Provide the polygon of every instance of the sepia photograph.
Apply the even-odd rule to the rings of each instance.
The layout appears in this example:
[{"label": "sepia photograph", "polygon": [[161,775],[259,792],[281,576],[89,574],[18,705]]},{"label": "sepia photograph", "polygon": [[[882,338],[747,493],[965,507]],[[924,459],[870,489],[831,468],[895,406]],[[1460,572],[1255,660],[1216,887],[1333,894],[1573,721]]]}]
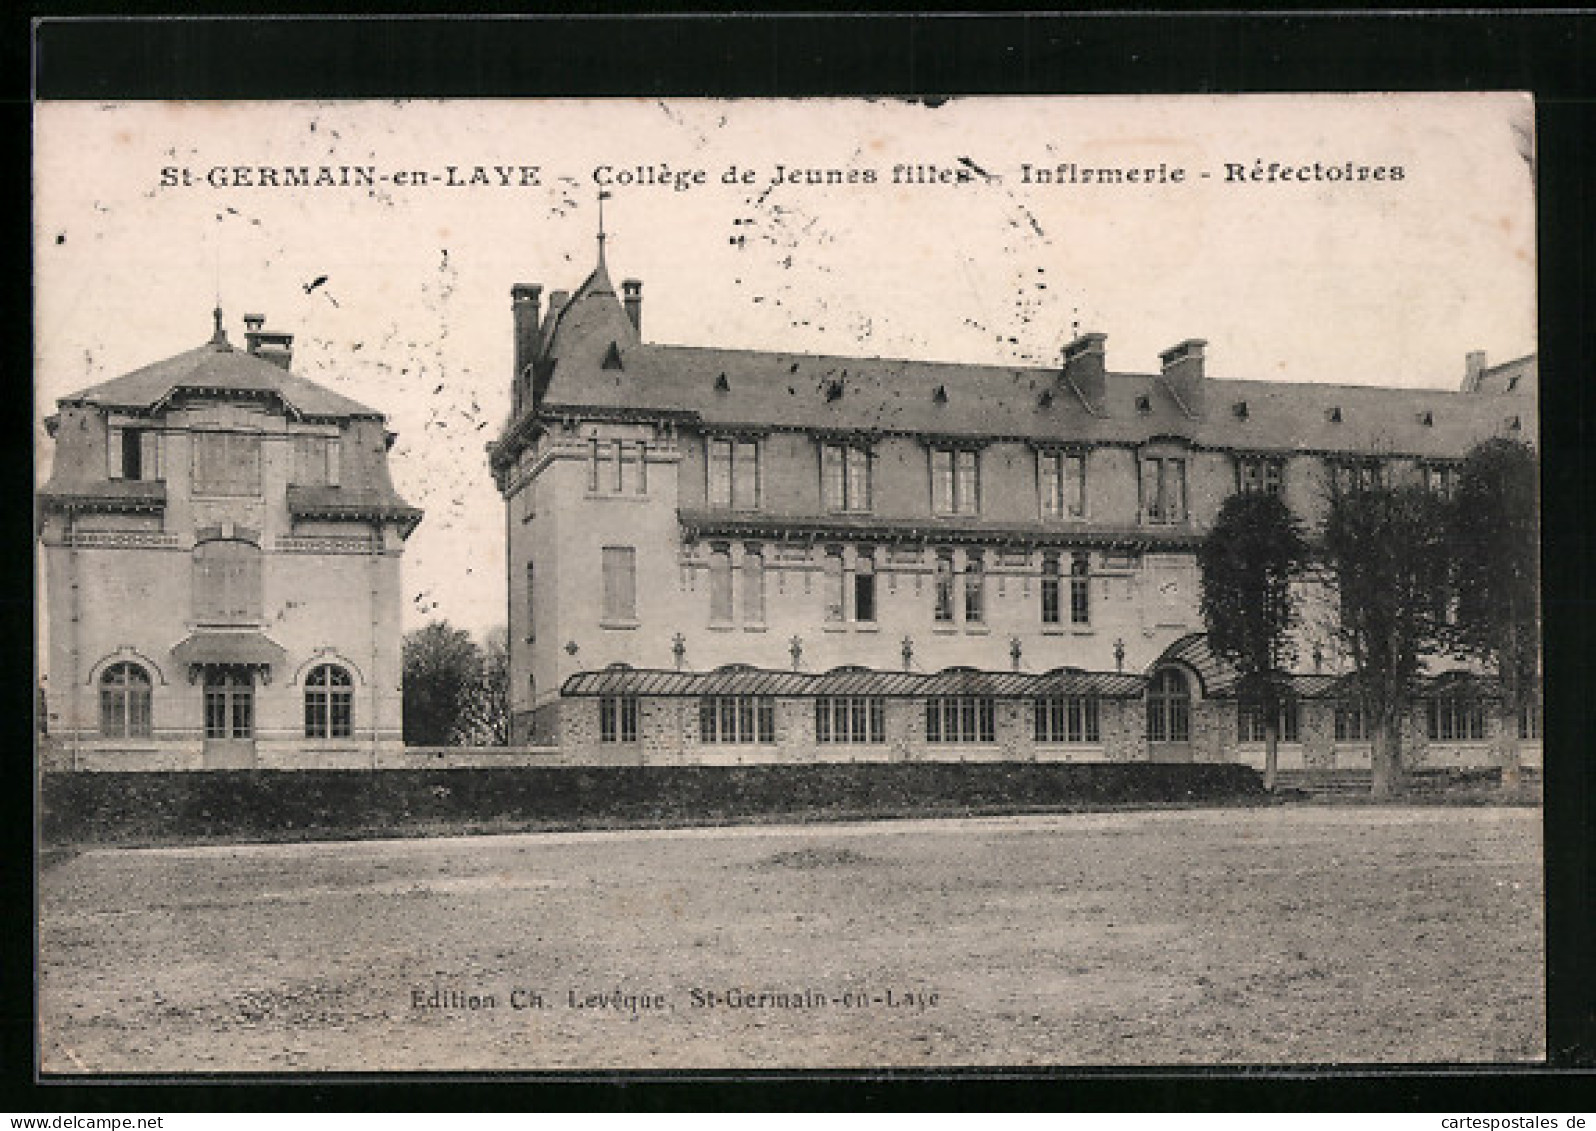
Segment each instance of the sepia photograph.
[{"label": "sepia photograph", "polygon": [[397,1073],[1537,1065],[1546,1062],[1535,103],[1515,93],[768,99],[41,101],[34,106],[37,1072],[58,1079]]}]

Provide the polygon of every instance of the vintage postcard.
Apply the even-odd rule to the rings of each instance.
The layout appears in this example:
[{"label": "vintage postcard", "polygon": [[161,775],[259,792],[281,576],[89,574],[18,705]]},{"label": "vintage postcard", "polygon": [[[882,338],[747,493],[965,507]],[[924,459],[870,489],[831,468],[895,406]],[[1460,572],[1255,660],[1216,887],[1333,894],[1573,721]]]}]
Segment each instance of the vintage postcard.
[{"label": "vintage postcard", "polygon": [[1525,1063],[1545,1058],[1535,466],[1538,423],[1533,101],[1524,93],[799,100],[40,102],[35,109],[35,403],[39,738],[38,1070],[48,1075]]}]

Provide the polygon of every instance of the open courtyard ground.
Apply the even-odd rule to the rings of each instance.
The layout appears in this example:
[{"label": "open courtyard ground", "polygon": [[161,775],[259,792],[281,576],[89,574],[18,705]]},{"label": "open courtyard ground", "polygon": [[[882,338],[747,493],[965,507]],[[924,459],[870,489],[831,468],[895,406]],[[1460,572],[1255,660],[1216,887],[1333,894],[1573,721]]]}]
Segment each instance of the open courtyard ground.
[{"label": "open courtyard ground", "polygon": [[1528,808],[1281,806],[922,821],[90,851],[46,867],[40,883],[40,1043],[44,1071],[136,1073],[541,1069],[1524,1061],[1544,1055],[1540,811]]}]

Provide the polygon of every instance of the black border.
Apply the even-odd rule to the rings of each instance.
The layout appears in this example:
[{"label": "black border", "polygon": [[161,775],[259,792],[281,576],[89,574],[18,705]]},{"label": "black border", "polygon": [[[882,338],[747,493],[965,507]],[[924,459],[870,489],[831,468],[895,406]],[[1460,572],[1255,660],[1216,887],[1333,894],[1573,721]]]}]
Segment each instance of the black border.
[{"label": "black border", "polygon": [[[672,96],[776,97],[861,95],[935,100],[953,94],[1150,93],[1382,90],[1532,90],[1537,99],[1547,655],[1547,830],[1549,1053],[1554,1067],[1596,1066],[1590,780],[1592,575],[1596,536],[1582,517],[1591,507],[1596,367],[1591,328],[1592,139],[1596,139],[1596,29],[1589,13],[1174,10],[1148,14],[667,16],[566,15],[560,18],[349,16],[164,18],[153,4],[134,17],[79,16],[64,4],[34,4],[31,24],[15,17],[0,27],[0,69],[22,88],[0,105],[21,151],[10,176],[27,167],[28,99]],[[12,976],[0,1020],[0,1058],[6,1067],[6,1106],[17,1111],[465,1110],[522,1107],[644,1111],[683,1110],[1443,1110],[1455,1112],[1589,1110],[1590,1077],[1545,1070],[1441,1072],[1423,1069],[1153,1073],[910,1073],[553,1077],[428,1077],[380,1083],[373,1077],[325,1077],[312,1082],[32,1084],[31,986]],[[0,619],[21,654],[4,691],[13,742],[7,743],[5,890],[13,907],[32,906],[30,740],[32,603],[20,584],[32,561],[32,529],[18,527]],[[0,447],[14,481],[31,483],[31,413],[16,414],[17,443]],[[33,940],[14,911],[2,960],[9,971],[31,969]],[[11,373],[31,372],[31,340],[17,333],[6,338]],[[31,290],[16,276],[7,279],[19,325],[26,324]],[[19,247],[32,239],[27,211],[15,207],[10,218]]]}]

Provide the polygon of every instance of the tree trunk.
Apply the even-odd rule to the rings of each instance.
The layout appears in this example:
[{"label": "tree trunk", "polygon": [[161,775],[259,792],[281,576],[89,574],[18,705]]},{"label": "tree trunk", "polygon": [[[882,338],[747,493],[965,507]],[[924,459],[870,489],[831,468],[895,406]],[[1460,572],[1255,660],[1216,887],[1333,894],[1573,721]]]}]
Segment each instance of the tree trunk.
[{"label": "tree trunk", "polygon": [[1371,750],[1371,796],[1378,798],[1388,798],[1396,794],[1400,787],[1400,743],[1399,720],[1396,716],[1383,714],[1376,719]]},{"label": "tree trunk", "polygon": [[1265,753],[1264,786],[1266,792],[1272,793],[1276,790],[1278,763],[1278,724],[1270,720],[1264,726]]},{"label": "tree trunk", "polygon": [[1501,771],[1500,787],[1502,792],[1516,794],[1522,786],[1522,767],[1518,712],[1504,703],[1499,714],[1500,735],[1499,739],[1503,760]]}]

